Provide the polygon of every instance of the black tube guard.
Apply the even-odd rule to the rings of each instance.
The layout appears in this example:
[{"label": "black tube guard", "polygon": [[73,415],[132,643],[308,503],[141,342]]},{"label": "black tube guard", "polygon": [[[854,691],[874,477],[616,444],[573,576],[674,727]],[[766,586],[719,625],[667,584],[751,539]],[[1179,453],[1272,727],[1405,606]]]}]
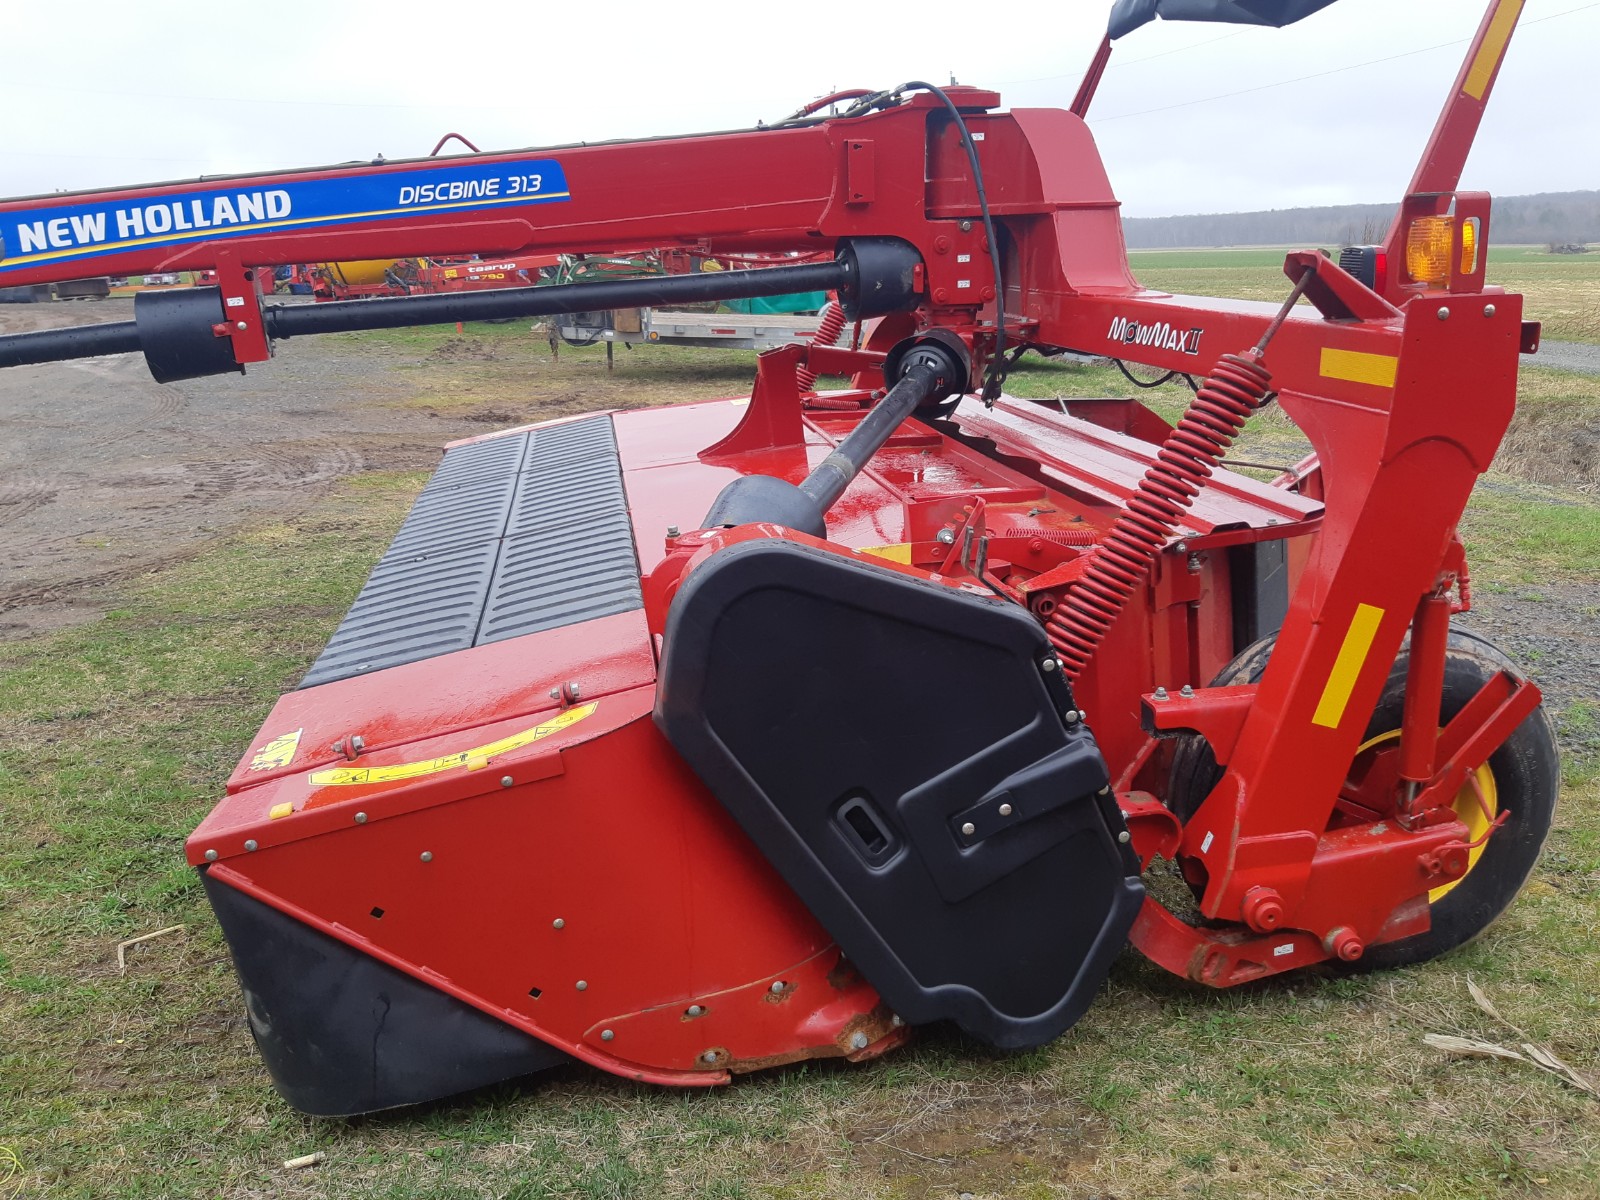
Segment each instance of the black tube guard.
[{"label": "black tube guard", "polygon": [[915,1024],[951,1018],[972,1035],[1003,1049],[1037,1045],[1061,1033],[1083,1014],[1123,943],[1144,896],[1137,861],[1119,836],[1125,829],[1094,739],[1073,710],[1074,702],[1040,626],[1020,608],[795,542],[760,538],[722,549],[688,576],[669,611],[655,717],[660,728],[898,1015]]}]

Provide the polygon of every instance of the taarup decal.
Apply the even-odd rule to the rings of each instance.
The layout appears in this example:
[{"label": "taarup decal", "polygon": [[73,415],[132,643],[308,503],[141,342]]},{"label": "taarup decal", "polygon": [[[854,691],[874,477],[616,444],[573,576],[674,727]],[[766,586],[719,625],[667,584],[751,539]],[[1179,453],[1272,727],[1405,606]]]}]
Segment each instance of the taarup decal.
[{"label": "taarup decal", "polygon": [[1180,352],[1191,355],[1198,355],[1202,328],[1180,329],[1163,322],[1153,324],[1143,323],[1135,319],[1117,317],[1112,320],[1108,336],[1110,340],[1124,344]]}]

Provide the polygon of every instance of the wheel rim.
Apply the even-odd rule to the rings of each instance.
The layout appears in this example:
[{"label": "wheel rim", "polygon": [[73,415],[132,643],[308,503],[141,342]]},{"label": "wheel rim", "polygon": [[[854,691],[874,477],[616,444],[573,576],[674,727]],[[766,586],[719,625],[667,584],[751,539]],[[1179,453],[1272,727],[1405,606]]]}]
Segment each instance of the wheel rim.
[{"label": "wheel rim", "polygon": [[[1340,797],[1340,809],[1350,820],[1382,819],[1393,816],[1398,788],[1398,762],[1400,729],[1380,733],[1361,744]],[[1485,835],[1499,812],[1498,793],[1492,769],[1485,763],[1476,768],[1462,785],[1451,806],[1468,831],[1467,841],[1478,843],[1469,850],[1467,868],[1461,877],[1428,892],[1429,904],[1436,903],[1470,875],[1488,844]]]}]

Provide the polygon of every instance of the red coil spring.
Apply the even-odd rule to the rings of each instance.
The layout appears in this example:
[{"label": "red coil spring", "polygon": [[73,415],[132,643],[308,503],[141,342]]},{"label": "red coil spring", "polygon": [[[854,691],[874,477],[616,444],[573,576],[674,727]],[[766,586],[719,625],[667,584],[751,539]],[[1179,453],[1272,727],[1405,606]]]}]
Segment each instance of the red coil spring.
[{"label": "red coil spring", "polygon": [[1225,355],[1212,370],[1176,428],[1170,433],[1084,573],[1070,591],[1067,603],[1047,617],[1046,629],[1069,679],[1077,678],[1128,599],[1148,573],[1150,564],[1250,415],[1268,391],[1271,378],[1255,350],[1242,355]]},{"label": "red coil spring", "polygon": [[[819,314],[819,324],[809,344],[814,347],[831,347],[836,343],[845,326],[845,315],[840,304],[830,299],[823,307]],[[802,364],[795,369],[799,391],[805,393],[814,391],[817,373]]]}]

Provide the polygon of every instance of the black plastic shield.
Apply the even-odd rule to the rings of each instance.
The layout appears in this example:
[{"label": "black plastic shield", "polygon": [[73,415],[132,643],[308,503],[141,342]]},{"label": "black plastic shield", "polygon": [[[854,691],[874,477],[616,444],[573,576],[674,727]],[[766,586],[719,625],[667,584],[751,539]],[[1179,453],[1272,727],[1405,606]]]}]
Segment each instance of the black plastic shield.
[{"label": "black plastic shield", "polygon": [[1108,794],[1105,764],[1083,723],[1064,719],[1074,703],[1060,672],[1041,669],[1052,653],[1039,625],[1020,608],[776,538],[744,542],[719,552],[687,578],[669,614],[655,718],[659,726],[895,1011],[913,1024],[949,1019],[991,1044],[1011,1049],[1038,1044],[1062,1032],[1083,1013],[1123,942],[1143,896],[1136,860],[1118,838],[1123,822]]}]

